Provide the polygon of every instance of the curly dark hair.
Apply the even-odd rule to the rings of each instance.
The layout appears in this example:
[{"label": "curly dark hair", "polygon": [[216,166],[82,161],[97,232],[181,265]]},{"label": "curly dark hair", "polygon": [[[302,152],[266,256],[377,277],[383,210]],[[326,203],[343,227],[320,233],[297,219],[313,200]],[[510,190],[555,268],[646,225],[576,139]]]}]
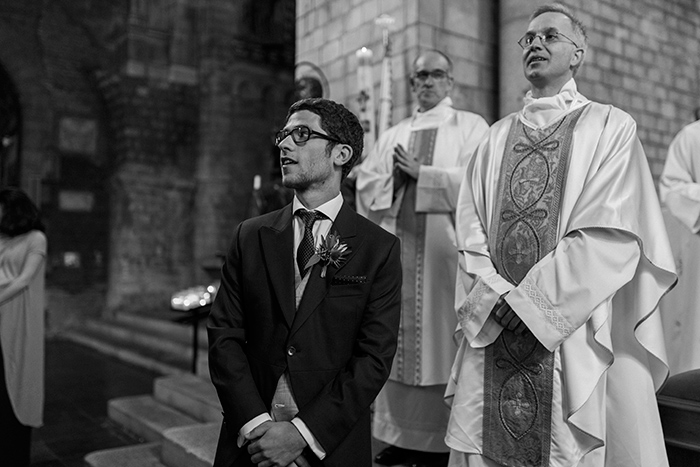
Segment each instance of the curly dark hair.
[{"label": "curly dark hair", "polygon": [[39,210],[26,193],[18,188],[11,187],[0,190],[0,206],[2,210],[2,215],[0,219],[0,233],[13,237],[26,233],[32,230],[39,230],[43,232],[46,229],[40,219],[40,214]]},{"label": "curly dark hair", "polygon": [[[357,117],[343,105],[327,99],[319,98],[306,98],[298,101],[291,105],[287,114],[286,121],[295,113],[304,110],[311,112],[319,116],[321,128],[330,136],[350,146],[352,150],[352,157],[342,166],[342,179],[345,179],[361,155],[364,143],[364,131]],[[328,151],[338,143],[329,141],[327,147]]]}]

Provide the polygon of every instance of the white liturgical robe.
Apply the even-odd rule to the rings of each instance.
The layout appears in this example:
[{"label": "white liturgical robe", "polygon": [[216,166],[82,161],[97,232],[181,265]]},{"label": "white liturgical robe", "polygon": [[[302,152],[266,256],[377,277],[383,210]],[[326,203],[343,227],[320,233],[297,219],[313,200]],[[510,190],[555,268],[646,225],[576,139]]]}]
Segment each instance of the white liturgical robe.
[{"label": "white liturgical robe", "polygon": [[[406,314],[408,304],[404,303],[398,348],[390,379],[412,385],[421,386],[447,383],[456,348],[450,340],[457,323],[454,313],[454,288],[457,265],[454,219],[457,197],[468,159],[488,130],[488,125],[482,117],[474,113],[453,109],[451,98],[447,97],[434,107],[424,112],[416,112],[382,134],[367,158],[358,169],[357,182],[357,212],[393,233],[397,233],[397,222],[405,186],[398,190],[394,197],[393,160],[394,147],[399,143],[408,151],[412,134],[424,130],[436,130],[431,162],[421,166],[416,185],[414,212],[425,214],[425,230],[422,235],[414,233],[423,255],[418,260],[402,255],[403,269],[412,268],[416,276],[414,313]],[[402,240],[404,251],[407,242]]]},{"label": "white liturgical robe", "polygon": [[[655,189],[633,118],[615,107],[591,102],[577,92],[575,82],[571,79],[556,97],[540,99],[526,98],[525,110],[510,115],[494,124],[469,164],[459,196],[457,212],[457,233],[463,286],[457,288],[456,301],[460,323],[456,336],[460,344],[446,396],[453,406],[445,442],[471,465],[495,465],[483,457],[483,431],[485,347],[494,342],[503,329],[489,315],[500,295],[507,293],[506,301],[544,347],[554,353],[551,418],[551,439],[548,465],[553,467],[586,466],[666,466],[667,462],[655,394],[668,375],[662,327],[658,309],[659,300],[676,282],[672,257]],[[493,227],[501,164],[512,125],[545,128],[580,108],[582,112],[573,130],[568,172],[562,189],[555,248],[540,259],[516,286],[497,272],[491,257],[489,237]]]},{"label": "white liturgical robe", "polygon": [[676,136],[669,147],[666,162],[660,180],[659,193],[662,203],[667,206],[673,215],[694,233],[700,232],[700,120],[684,127]]},{"label": "white liturgical robe", "polygon": [[700,306],[700,257],[700,121],[696,121],[684,127],[676,136],[669,147],[666,162],[660,179],[659,190],[662,203],[665,207],[664,214],[679,277],[679,284],[661,300],[661,307],[671,375],[700,368],[700,314],[698,310]]},{"label": "white liturgical robe", "polygon": [[[367,159],[359,166],[356,185],[358,212],[401,238],[403,283],[402,290],[402,312],[397,351],[389,380],[376,399],[372,436],[388,444],[425,452],[444,452],[448,450],[443,439],[450,411],[442,399],[457,348],[451,339],[457,323],[454,311],[454,297],[457,263],[454,217],[459,187],[469,158],[488,129],[487,121],[473,113],[454,109],[450,98],[446,97],[434,107],[423,112],[414,111],[413,115],[383,133]],[[421,164],[417,180],[410,180],[394,191],[394,147],[401,146]]]}]

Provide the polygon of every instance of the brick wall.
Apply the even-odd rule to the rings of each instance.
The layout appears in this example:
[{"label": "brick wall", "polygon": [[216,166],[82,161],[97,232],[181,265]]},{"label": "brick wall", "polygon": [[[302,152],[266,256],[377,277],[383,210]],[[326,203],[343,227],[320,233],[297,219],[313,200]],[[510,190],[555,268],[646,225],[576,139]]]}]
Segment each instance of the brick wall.
[{"label": "brick wall", "polygon": [[375,84],[375,97],[378,98],[382,59],[384,55],[382,43],[382,28],[374,23],[380,14],[390,15],[395,21],[391,32],[392,50],[393,123],[397,122],[410,114],[415,104],[408,80],[413,61],[422,49],[436,48],[448,54],[454,61],[455,88],[451,94],[456,107],[477,112],[493,122],[495,115],[496,83],[494,53],[497,39],[495,25],[495,2],[472,0],[443,0],[427,2],[414,1],[342,0],[297,0],[297,62],[308,61],[320,67],[329,82],[329,89],[325,97],[337,100],[357,112],[357,60],[354,52],[364,46],[373,51],[373,76]]},{"label": "brick wall", "polygon": [[630,113],[638,123],[639,133],[653,172],[657,178],[661,173],[671,139],[684,125],[693,121],[693,110],[700,105],[700,3],[686,0],[667,0],[662,2],[633,0],[591,1],[579,0],[570,4],[589,28],[590,53],[578,79],[582,92],[592,99],[613,104]]},{"label": "brick wall", "polygon": [[[374,0],[298,0],[297,5],[297,61],[311,61],[322,69],[330,84],[329,96],[357,111],[356,50],[364,45],[374,51],[375,98],[379,95],[380,62],[382,56],[381,31],[373,20],[383,12],[395,17],[393,72],[394,123],[408,114],[413,103],[406,76],[419,49],[433,47],[445,51],[455,62],[456,89],[452,93],[457,107],[475,111],[491,122],[509,112],[519,108],[521,96],[528,86],[522,75],[520,51],[515,41],[526,28],[531,10],[545,2],[529,0],[504,0],[496,3],[489,0],[384,1]],[[638,121],[639,133],[655,177],[661,173],[668,145],[677,131],[692,120],[692,110],[700,104],[700,4],[689,0],[668,0],[661,2],[634,0],[572,0],[566,2],[588,26],[590,42],[588,57],[577,78],[580,91],[591,99],[616,105],[628,112]]]}]

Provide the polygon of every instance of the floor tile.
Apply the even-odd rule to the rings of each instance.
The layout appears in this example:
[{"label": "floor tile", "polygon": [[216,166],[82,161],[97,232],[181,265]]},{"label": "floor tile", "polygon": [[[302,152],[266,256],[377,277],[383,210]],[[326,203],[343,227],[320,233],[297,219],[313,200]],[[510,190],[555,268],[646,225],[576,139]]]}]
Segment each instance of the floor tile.
[{"label": "floor tile", "polygon": [[143,441],[110,420],[107,415],[107,403],[110,398],[153,393],[153,380],[160,374],[124,362],[75,343],[56,338],[46,340],[45,401],[44,426],[32,432],[32,467],[84,467],[83,457],[89,452],[134,444]]}]

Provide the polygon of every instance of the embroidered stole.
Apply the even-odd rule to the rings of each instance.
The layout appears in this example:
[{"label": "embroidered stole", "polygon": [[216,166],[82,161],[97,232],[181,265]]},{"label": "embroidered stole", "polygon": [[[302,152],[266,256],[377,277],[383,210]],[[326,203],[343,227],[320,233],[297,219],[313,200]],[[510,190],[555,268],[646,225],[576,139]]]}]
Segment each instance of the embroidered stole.
[{"label": "embroidered stole", "polygon": [[[557,231],[561,201],[568,169],[573,130],[582,112],[581,107],[545,129],[533,130],[518,120],[510,129],[500,172],[494,222],[491,228],[489,246],[497,272],[516,286],[540,259],[554,249],[557,243]],[[551,414],[554,356],[529,332],[519,336],[505,328],[496,341],[485,348],[483,431],[483,447],[485,456],[507,467],[547,467],[549,463],[551,435]]]},{"label": "embroidered stole", "polygon": [[[410,385],[418,385],[421,379],[421,370],[420,351],[421,347],[422,297],[425,247],[426,213],[416,213],[416,180],[411,179],[406,182],[404,194],[399,211],[396,224],[396,235],[401,239],[403,276],[402,289],[401,324],[396,355],[392,366],[391,379]],[[434,149],[438,128],[412,131],[409,142],[408,154],[416,156],[419,163],[423,165],[432,165]]]}]

